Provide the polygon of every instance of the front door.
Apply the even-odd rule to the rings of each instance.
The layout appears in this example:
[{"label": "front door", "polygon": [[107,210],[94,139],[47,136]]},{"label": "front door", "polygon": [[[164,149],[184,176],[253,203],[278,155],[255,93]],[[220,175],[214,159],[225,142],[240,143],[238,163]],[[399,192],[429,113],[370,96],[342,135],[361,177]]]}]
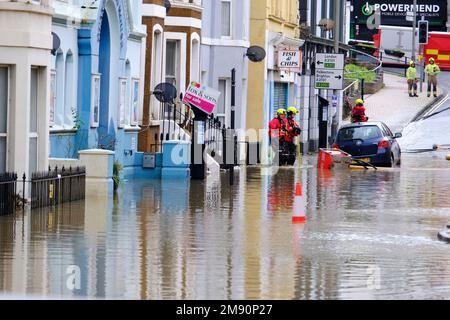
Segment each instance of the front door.
[{"label": "front door", "polygon": [[327,148],[328,146],[328,119],[329,105],[329,101],[319,96],[319,148]]}]

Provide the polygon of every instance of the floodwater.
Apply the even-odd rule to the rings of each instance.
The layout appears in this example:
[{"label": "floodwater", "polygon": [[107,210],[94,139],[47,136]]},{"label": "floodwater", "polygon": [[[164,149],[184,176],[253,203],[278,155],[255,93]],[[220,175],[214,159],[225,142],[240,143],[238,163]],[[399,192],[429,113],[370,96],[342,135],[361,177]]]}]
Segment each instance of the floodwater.
[{"label": "floodwater", "polygon": [[[404,155],[402,168],[369,171],[344,169],[318,173],[315,165],[316,157],[305,157],[301,167],[275,169],[247,168],[240,171],[234,187],[229,187],[227,174],[222,174],[222,181],[196,182],[137,181],[123,183],[116,196],[105,197],[98,186],[85,201],[69,204],[57,209],[37,210],[0,218],[0,293],[15,297],[101,299],[105,298],[146,299],[450,299],[450,245],[437,241],[437,234],[450,220],[450,162],[444,160],[444,154]],[[291,214],[296,180],[302,183],[308,218],[306,225],[291,225]]]}]

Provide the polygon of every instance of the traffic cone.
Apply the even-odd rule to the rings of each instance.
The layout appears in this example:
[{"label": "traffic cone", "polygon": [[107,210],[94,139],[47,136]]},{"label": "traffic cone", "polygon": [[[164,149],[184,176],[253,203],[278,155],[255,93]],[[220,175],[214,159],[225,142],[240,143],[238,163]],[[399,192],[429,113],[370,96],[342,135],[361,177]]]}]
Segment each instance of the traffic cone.
[{"label": "traffic cone", "polygon": [[305,208],[303,199],[302,194],[302,189],[300,183],[297,183],[296,187],[293,212],[292,221],[292,223],[305,223],[306,221]]}]

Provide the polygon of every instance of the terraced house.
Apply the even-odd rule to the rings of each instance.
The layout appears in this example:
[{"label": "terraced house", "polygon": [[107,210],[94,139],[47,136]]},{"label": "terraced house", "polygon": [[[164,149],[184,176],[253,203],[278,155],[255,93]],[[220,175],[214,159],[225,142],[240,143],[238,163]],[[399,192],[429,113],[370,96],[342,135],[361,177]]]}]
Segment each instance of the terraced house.
[{"label": "terraced house", "polygon": [[[200,48],[202,24],[202,4],[200,0],[177,0],[171,1],[167,11],[164,0],[144,0],[142,21],[147,29],[145,80],[144,84],[145,90],[142,123],[142,130],[139,136],[139,151],[156,152],[161,151],[162,143],[166,140],[175,139],[174,130],[169,134],[168,128],[173,127],[179,128],[181,114],[189,118],[189,113],[179,100],[176,101],[176,107],[167,106],[158,101],[152,93],[156,86],[160,83],[166,82],[174,85],[178,94],[184,93],[190,81],[200,81]],[[174,122],[169,115],[174,113],[178,109],[178,121]],[[183,134],[181,139],[189,139],[189,135]]]},{"label": "terraced house", "polygon": [[141,25],[141,2],[124,0],[72,0],[64,1],[54,0],[53,4],[54,12],[52,29],[60,40],[60,45],[52,59],[52,68],[50,76],[50,88],[49,119],[48,124],[50,128],[50,158],[77,158],[79,150],[94,149],[104,149],[114,153],[114,158],[121,163],[129,171],[134,169],[133,164],[138,160],[137,147],[138,126],[143,94],[143,76],[144,42],[146,35],[145,27]]}]

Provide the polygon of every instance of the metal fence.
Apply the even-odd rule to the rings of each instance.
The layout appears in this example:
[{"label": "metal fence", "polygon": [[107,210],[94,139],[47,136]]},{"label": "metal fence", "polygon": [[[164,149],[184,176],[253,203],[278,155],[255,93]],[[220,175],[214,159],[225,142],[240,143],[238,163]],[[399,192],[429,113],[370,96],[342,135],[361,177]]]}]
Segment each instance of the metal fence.
[{"label": "metal fence", "polygon": [[[62,203],[80,200],[85,198],[85,187],[86,171],[84,167],[79,167],[66,169],[63,167],[59,170],[56,166],[54,170],[49,169],[47,172],[37,172],[32,174],[31,182],[31,208],[40,208],[57,205]],[[23,176],[23,181],[25,181],[27,177]]]},{"label": "metal fence", "polygon": [[17,173],[5,173],[0,175],[0,216],[3,215],[13,214],[15,210],[16,204],[16,195],[17,177]]}]

